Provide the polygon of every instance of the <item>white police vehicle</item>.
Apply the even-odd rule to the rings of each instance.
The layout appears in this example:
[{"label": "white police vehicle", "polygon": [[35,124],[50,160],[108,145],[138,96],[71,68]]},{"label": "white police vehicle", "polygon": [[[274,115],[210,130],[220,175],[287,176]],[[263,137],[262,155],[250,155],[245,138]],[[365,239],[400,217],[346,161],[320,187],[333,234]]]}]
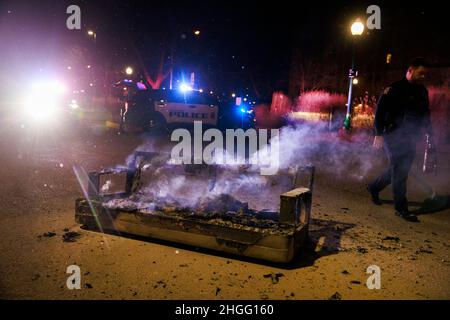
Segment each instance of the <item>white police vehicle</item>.
[{"label": "white police vehicle", "polygon": [[201,121],[204,126],[214,127],[218,126],[219,118],[219,101],[211,95],[192,90],[185,90],[138,89],[136,90],[128,90],[128,96],[125,100],[125,106],[122,112],[120,127],[123,132],[141,130],[146,131],[161,132],[165,131],[171,127],[177,127],[193,125],[194,121]]}]

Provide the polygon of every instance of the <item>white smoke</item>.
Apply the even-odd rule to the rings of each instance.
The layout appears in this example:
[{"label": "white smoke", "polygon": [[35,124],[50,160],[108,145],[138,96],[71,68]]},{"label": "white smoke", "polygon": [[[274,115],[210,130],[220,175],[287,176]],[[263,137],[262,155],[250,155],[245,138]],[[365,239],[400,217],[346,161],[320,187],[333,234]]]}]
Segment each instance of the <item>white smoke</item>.
[{"label": "white smoke", "polygon": [[[264,146],[248,158],[255,157],[260,159],[259,164],[246,166],[223,164],[217,165],[218,169],[215,176],[207,167],[194,174],[186,174],[182,165],[171,165],[170,162],[160,167],[146,165],[145,170],[149,175],[147,179],[143,178],[143,184],[139,192],[143,201],[154,198],[163,198],[172,199],[185,207],[195,207],[200,202],[206,199],[212,199],[223,194],[228,194],[243,202],[248,202],[251,208],[260,210],[265,209],[277,211],[279,204],[279,194],[288,191],[292,188],[292,177],[284,173],[290,168],[312,164],[316,166],[316,172],[321,175],[329,175],[330,179],[346,181],[353,180],[361,183],[373,166],[377,164],[380,160],[367,144],[353,143],[337,138],[336,134],[329,132],[326,125],[315,124],[283,127],[277,140],[272,141],[269,145]],[[263,176],[259,174],[261,163],[275,163],[270,157],[279,157],[279,174],[272,176]],[[158,145],[154,142],[148,141],[139,147],[136,151],[157,152],[164,152],[170,155],[170,144]],[[278,144],[279,155],[271,151],[274,143]]]}]

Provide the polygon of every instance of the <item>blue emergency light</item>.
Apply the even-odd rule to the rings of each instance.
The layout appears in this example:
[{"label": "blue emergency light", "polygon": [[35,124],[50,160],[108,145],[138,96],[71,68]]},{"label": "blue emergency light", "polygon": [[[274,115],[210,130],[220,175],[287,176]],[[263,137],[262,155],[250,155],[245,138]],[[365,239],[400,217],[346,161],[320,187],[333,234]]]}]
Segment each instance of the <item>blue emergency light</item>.
[{"label": "blue emergency light", "polygon": [[192,87],[185,83],[182,83],[179,87],[180,91],[184,93],[188,92],[193,90]]}]

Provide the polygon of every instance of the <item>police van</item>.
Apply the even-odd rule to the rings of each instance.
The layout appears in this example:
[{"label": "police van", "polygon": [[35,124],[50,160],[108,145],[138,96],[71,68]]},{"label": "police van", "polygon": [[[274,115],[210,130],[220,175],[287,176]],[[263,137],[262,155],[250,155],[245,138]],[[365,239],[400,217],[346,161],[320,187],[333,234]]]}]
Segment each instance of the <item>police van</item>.
[{"label": "police van", "polygon": [[121,113],[120,122],[121,131],[134,131],[138,130],[158,132],[166,131],[171,127],[181,127],[193,125],[194,121],[202,121],[203,126],[208,127],[217,127],[219,122],[219,100],[208,94],[193,90],[189,91],[150,89],[130,91],[125,101],[125,106]]}]

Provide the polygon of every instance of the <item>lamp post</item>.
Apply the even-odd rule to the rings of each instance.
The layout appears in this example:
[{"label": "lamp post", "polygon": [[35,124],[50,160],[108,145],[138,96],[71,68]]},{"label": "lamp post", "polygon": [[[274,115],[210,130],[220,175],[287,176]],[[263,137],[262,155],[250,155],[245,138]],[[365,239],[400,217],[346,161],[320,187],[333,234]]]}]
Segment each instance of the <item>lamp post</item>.
[{"label": "lamp post", "polygon": [[349,71],[349,88],[348,95],[347,108],[346,117],[344,123],[344,127],[348,132],[351,128],[351,111],[352,91],[354,82],[354,78],[359,74],[355,69],[355,36],[361,36],[364,31],[364,24],[358,19],[351,24],[352,42],[352,63],[351,68]]}]

